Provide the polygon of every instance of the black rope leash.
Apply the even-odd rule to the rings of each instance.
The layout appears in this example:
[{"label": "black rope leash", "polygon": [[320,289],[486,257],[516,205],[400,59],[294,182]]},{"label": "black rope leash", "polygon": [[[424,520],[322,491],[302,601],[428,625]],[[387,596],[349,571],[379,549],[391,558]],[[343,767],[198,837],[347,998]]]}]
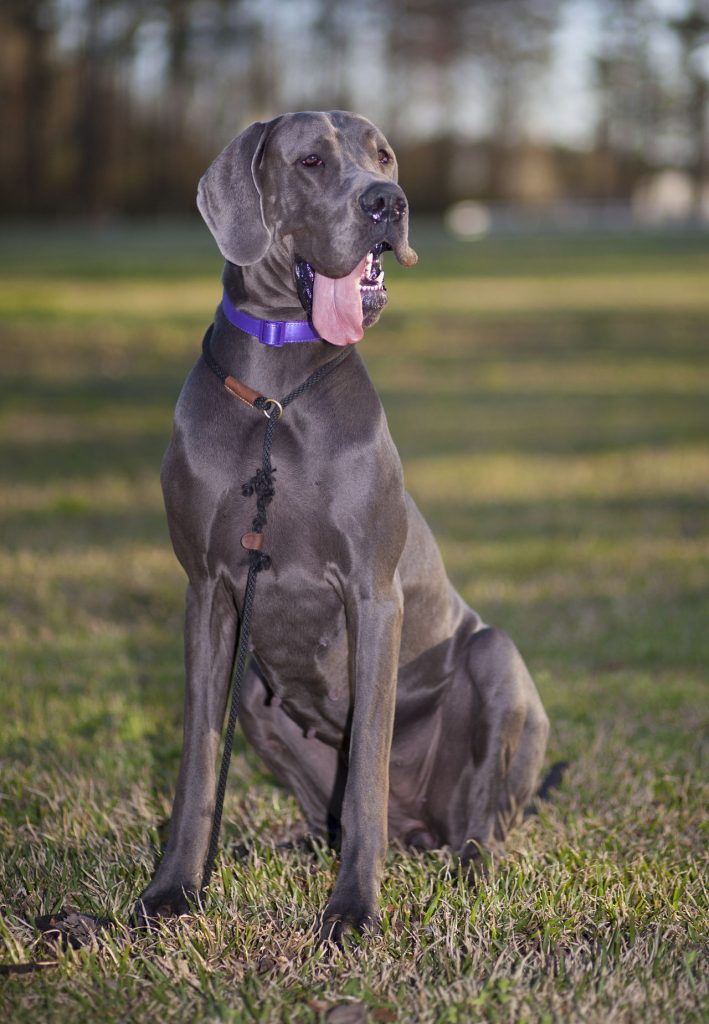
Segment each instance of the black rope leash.
[{"label": "black rope leash", "polygon": [[[271,558],[259,549],[249,549],[249,567],[245,591],[231,690],[231,698],[220,771],[216,791],[211,834],[202,879],[202,892],[208,887],[213,871],[218,847],[224,800],[238,714],[241,686],[247,660],[253,604],[258,574],[271,568]],[[285,408],[338,366],[350,352],[349,345],[333,359],[319,367],[303,382],[280,401],[258,395],[249,405],[263,412],[267,419],[262,452],[262,465],[242,487],[242,495],[249,496],[256,495],[256,513],[251,526],[253,534],[262,535],[267,519],[267,508],[275,494],[274,474],[277,469],[271,465],[271,452],[275,427]],[[203,354],[206,364],[224,384],[231,377],[211,354],[210,341],[214,325],[210,325],[203,342]]]},{"label": "black rope leash", "polygon": [[[217,788],[211,833],[202,879],[202,892],[206,889],[212,876],[218,845],[226,786],[238,713],[241,684],[247,661],[252,611],[258,573],[270,569],[270,557],[262,552],[260,538],[267,521],[267,508],[275,494],[273,475],[276,469],[271,464],[271,451],[275,426],[287,406],[339,365],[350,352],[349,347],[319,368],[281,401],[264,397],[231,377],[213,356],[209,347],[214,325],[210,325],[203,342],[203,354],[206,364],[232,394],[267,417],[262,454],[262,465],[242,488],[244,496],[256,495],[256,513],[252,523],[252,534],[258,535],[256,547],[249,549],[249,566],[232,682],[231,703]],[[113,920],[86,914],[68,905],[55,914],[36,918],[35,923],[52,947],[48,954],[53,955],[55,945],[77,948],[102,941],[101,933],[113,926]],[[55,958],[16,964],[0,963],[0,975],[24,974],[59,966],[59,961]]]}]

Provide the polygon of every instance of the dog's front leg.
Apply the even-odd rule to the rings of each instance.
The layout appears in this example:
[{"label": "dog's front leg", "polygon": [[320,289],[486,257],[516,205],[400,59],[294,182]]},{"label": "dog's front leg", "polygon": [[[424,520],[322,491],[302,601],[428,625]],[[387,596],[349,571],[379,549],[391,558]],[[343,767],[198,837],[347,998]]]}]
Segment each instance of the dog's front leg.
[{"label": "dog's front leg", "polygon": [[361,932],[366,927],[376,928],[378,924],[378,899],[387,846],[387,818],[389,779],[389,763],[395,707],[398,663],[403,612],[403,599],[398,574],[385,593],[355,593],[346,601],[353,705],[349,745],[348,771],[341,818],[341,864],[334,890],[323,916],[321,938],[337,942],[350,926]]},{"label": "dog's front leg", "polygon": [[185,623],[185,658],[186,678],[183,749],[170,825],[170,838],[156,873],[136,905],[134,916],[137,923],[144,924],[151,918],[188,912],[189,898],[199,893],[211,827],[215,794],[215,765],[234,655],[237,626],[236,611],[231,597],[220,580],[205,580],[188,586]]}]

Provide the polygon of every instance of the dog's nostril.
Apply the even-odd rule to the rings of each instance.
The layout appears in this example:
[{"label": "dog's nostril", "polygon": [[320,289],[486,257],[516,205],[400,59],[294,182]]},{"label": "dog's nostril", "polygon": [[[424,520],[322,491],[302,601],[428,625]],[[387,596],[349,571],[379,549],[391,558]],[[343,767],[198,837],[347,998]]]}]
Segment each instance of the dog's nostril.
[{"label": "dog's nostril", "polygon": [[400,190],[393,191],[376,186],[366,191],[360,198],[359,202],[362,210],[375,224],[384,221],[399,221],[408,207],[405,198],[401,195]]},{"label": "dog's nostril", "polygon": [[385,218],[387,214],[387,201],[385,196],[381,194],[373,195],[368,191],[360,199],[360,205],[364,213],[376,223]]},{"label": "dog's nostril", "polygon": [[407,206],[406,200],[401,196],[393,201],[390,217],[392,221],[396,221],[400,220],[406,212]]}]

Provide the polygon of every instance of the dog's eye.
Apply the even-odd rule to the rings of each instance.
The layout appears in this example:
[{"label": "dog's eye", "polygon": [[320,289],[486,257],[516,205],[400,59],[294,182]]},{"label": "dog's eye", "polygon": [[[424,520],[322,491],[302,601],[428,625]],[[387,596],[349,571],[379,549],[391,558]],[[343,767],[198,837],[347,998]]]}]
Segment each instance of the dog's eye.
[{"label": "dog's eye", "polygon": [[301,165],[308,167],[316,167],[323,166],[323,162],[321,158],[316,154],[311,154],[300,161]]},{"label": "dog's eye", "polygon": [[387,150],[380,148],[378,151],[378,159],[380,164],[385,165],[391,163],[391,156]]}]

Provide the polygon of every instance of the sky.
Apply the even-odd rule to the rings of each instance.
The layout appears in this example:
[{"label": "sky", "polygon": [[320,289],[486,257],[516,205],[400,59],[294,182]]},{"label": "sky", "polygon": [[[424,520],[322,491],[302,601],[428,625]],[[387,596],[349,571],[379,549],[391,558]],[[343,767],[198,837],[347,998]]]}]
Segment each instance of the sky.
[{"label": "sky", "polygon": [[[594,0],[575,0],[567,6],[554,40],[553,55],[549,71],[530,102],[528,129],[530,134],[574,147],[583,148],[591,142],[597,118],[596,100],[593,83],[593,61],[601,33],[613,28],[606,24],[604,5]],[[653,59],[669,73],[679,75],[678,50],[670,32],[659,27],[650,34]],[[690,0],[652,0],[652,7],[663,17],[682,17],[691,6]],[[709,44],[696,56],[709,78]]]}]

